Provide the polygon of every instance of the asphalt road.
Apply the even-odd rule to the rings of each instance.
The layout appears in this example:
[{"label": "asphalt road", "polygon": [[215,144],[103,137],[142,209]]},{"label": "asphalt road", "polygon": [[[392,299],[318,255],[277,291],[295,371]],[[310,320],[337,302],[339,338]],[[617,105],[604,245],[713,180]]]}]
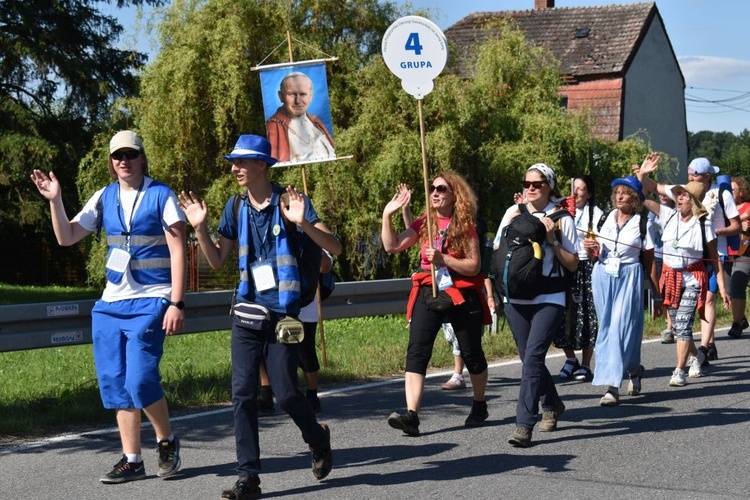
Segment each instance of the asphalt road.
[{"label": "asphalt road", "polygon": [[[534,433],[532,448],[516,449],[506,442],[514,427],[514,416],[521,365],[515,360],[492,365],[487,393],[490,417],[485,427],[468,429],[462,425],[470,407],[470,390],[448,392],[439,389],[447,373],[433,374],[428,380],[421,414],[421,437],[411,438],[389,427],[385,421],[392,410],[403,411],[403,378],[375,384],[341,387],[320,394],[324,409],[319,419],[331,426],[335,466],[328,479],[318,483],[310,473],[310,455],[291,419],[281,413],[261,418],[262,486],[265,498],[326,499],[512,499],[517,498],[584,499],[709,499],[750,497],[750,355],[748,338],[731,339],[720,329],[717,344],[720,360],[713,362],[702,379],[691,379],[684,389],[667,386],[675,360],[675,347],[654,341],[643,343],[642,358],[647,371],[640,397],[622,396],[619,407],[599,407],[598,402],[606,388],[579,382],[560,383],[557,387],[567,406],[556,433]],[[119,459],[119,439],[114,427],[0,450],[0,499],[219,499],[221,490],[236,480],[231,411],[224,409],[180,415],[173,424],[182,441],[183,474],[169,481],[155,477],[156,452],[145,452],[148,479],[120,485],[103,485],[97,479]],[[555,354],[546,361],[553,375],[562,367],[563,358]],[[144,441],[152,438],[151,428],[144,429]]]}]

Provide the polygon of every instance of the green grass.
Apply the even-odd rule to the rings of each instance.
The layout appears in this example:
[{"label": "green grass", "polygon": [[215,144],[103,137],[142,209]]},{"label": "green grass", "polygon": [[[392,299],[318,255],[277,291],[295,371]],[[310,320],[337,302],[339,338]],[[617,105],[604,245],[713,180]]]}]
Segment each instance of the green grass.
[{"label": "green grass", "polygon": [[[27,438],[114,421],[114,413],[101,407],[90,344],[14,352],[0,353],[0,439],[0,443],[15,438]],[[324,329],[328,365],[320,370],[321,389],[334,384],[383,378],[403,374],[408,332],[404,315],[382,316],[325,321]],[[230,376],[230,334],[227,330],[207,333],[179,335],[167,338],[161,368],[166,396],[172,410],[227,404],[231,399]],[[96,291],[58,288],[32,289],[0,285],[0,301],[22,298],[31,302],[54,300],[70,300],[99,295]],[[498,334],[484,336],[484,348],[489,360],[494,360],[517,355],[516,349],[507,325]],[[431,369],[443,369],[453,366],[451,350],[440,333],[434,347]],[[664,322],[662,318],[655,320],[647,319],[645,337],[655,337],[663,328]],[[731,321],[729,314],[720,307],[718,325]],[[318,334],[319,356],[322,362],[319,330]]]},{"label": "green grass", "polygon": [[53,301],[66,301],[82,299],[89,299],[98,298],[101,294],[101,290],[93,288],[80,288],[56,286],[40,287],[31,286],[11,285],[0,283],[0,305],[20,304]]}]

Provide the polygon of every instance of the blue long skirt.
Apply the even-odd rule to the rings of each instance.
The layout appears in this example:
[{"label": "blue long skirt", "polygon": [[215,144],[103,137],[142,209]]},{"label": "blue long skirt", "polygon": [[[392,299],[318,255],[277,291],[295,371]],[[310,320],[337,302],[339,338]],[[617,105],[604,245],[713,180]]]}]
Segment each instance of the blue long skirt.
[{"label": "blue long skirt", "polygon": [[596,263],[592,275],[592,287],[599,328],[595,349],[595,367],[592,385],[620,386],[627,372],[636,373],[640,364],[644,322],[644,308],[643,271],[640,263],[626,264],[620,266],[618,278],[605,273],[604,264]]}]

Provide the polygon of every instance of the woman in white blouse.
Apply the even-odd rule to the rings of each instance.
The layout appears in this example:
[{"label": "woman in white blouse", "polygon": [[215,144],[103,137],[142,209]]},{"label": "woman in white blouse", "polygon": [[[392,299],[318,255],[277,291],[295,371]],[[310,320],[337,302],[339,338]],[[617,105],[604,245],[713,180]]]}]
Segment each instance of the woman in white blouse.
[{"label": "woman in white blouse", "polygon": [[612,182],[612,202],[614,207],[603,224],[596,239],[585,239],[584,245],[592,261],[596,260],[592,276],[592,288],[599,327],[595,350],[596,369],[592,384],[609,386],[600,401],[601,406],[616,406],[619,402],[619,389],[625,375],[629,377],[628,394],[637,396],[641,390],[641,380],[644,370],[640,360],[644,321],[644,292],[643,281],[645,276],[649,276],[654,290],[658,290],[653,258],[653,244],[648,226],[652,223],[646,219],[643,227],[641,210],[644,199],[641,182],[632,175]]}]

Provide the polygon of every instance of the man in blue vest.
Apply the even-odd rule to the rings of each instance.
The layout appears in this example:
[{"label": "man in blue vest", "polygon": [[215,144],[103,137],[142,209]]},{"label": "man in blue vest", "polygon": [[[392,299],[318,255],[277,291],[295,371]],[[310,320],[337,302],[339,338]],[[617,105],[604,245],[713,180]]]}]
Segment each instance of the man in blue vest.
[{"label": "man in blue vest", "polygon": [[[332,455],[328,425],[318,423],[308,400],[297,387],[296,372],[299,355],[299,344],[287,343],[277,332],[278,321],[296,317],[300,310],[301,285],[300,268],[312,261],[314,266],[320,267],[320,247],[337,256],[341,251],[340,242],[319,219],[309,199],[291,187],[283,188],[267,179],[268,169],[278,161],[271,156],[271,145],[265,138],[255,135],[241,135],[231,153],[224,157],[232,163],[231,172],[246,193],[231,197],[225,206],[218,229],[219,235],[218,245],[211,239],[208,230],[206,203],[198,200],[192,192],[179,194],[180,204],[194,229],[199,244],[210,266],[216,270],[223,265],[235,245],[239,243],[240,282],[236,294],[232,331],[232,391],[238,474],[238,479],[232,488],[223,491],[222,498],[241,500],[260,497],[261,492],[259,475],[261,468],[259,455],[257,394],[259,365],[265,363],[273,390],[282,409],[288,413],[300,430],[312,453],[312,473],[319,481],[327,476],[332,468]],[[317,254],[305,243],[307,238],[312,242]]]},{"label": "man in blue vest", "polygon": [[101,298],[92,309],[93,351],[101,397],[105,408],[115,409],[123,450],[122,458],[111,471],[100,478],[103,483],[120,483],[147,478],[141,452],[141,410],[147,415],[156,433],[159,477],[173,476],[180,468],[179,441],[172,431],[158,367],[162,355],[165,336],[179,332],[184,326],[185,260],[185,222],[176,197],[166,185],[148,177],[148,162],[141,138],[130,130],[118,132],[110,141],[108,167],[115,182],[93,194],[72,221],[68,219],[63,205],[60,185],[54,174],[35,170],[31,176],[39,191],[50,203],[54,231],[59,245],[71,246],[93,231],[105,230],[109,249],[106,264],[107,283]]}]

